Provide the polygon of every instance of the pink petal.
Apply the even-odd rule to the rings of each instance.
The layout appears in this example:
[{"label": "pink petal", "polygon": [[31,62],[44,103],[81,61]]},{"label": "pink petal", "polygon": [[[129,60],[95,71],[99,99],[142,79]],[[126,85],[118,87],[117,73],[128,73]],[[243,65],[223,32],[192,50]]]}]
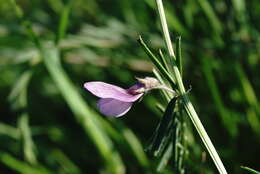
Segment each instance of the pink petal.
[{"label": "pink petal", "polygon": [[133,102],[139,99],[143,94],[141,93],[142,94],[133,95],[129,93],[128,92],[127,90],[114,85],[109,84],[102,82],[88,82],[84,84],[84,86],[85,88],[94,95],[101,98],[110,98],[118,100],[125,102]]},{"label": "pink petal", "polygon": [[109,98],[102,98],[104,99],[100,99],[97,104],[100,111],[103,114],[110,117],[118,117],[122,116],[127,113],[130,109],[133,103],[131,102],[125,102]]}]

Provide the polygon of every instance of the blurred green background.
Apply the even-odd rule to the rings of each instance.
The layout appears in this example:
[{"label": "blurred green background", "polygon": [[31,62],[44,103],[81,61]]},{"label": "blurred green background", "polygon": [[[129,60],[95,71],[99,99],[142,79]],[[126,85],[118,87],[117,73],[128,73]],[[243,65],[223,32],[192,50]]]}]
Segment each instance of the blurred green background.
[{"label": "blurred green background", "polygon": [[[106,117],[99,114],[96,107],[96,98],[82,88],[85,81],[102,81],[126,88],[135,83],[134,77],[152,76],[153,66],[137,42],[138,35],[142,35],[154,52],[161,48],[166,54],[154,1],[150,0],[105,0],[17,0],[16,5],[14,0],[0,0],[0,145],[0,173],[45,174],[57,174],[103,173],[122,174],[155,173],[159,160],[144,152],[162,114],[156,106],[158,103],[165,106],[165,102],[157,90],[148,94],[123,117],[115,119]],[[229,173],[247,173],[240,168],[241,165],[260,170],[259,162],[260,148],[260,104],[258,99],[260,86],[260,0],[164,0],[169,26],[173,39],[182,35],[182,46],[184,81],[186,88],[192,87],[190,95],[200,118],[220,155]],[[201,141],[191,123],[186,119],[193,134],[187,136],[188,150],[184,163],[187,173],[213,174],[217,172]],[[162,173],[173,173],[174,164],[170,161]]]}]

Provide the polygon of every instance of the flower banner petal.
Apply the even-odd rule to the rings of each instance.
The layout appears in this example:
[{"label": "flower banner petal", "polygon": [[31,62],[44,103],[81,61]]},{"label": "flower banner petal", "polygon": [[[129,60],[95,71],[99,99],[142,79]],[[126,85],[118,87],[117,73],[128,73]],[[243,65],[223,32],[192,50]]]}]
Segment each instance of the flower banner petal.
[{"label": "flower banner petal", "polygon": [[139,99],[143,94],[139,94],[135,95],[130,94],[126,89],[121,88],[117,86],[102,82],[95,81],[97,82],[88,82],[84,84],[84,87],[90,92],[94,95],[101,98],[110,98],[118,100],[125,102],[133,102]]}]

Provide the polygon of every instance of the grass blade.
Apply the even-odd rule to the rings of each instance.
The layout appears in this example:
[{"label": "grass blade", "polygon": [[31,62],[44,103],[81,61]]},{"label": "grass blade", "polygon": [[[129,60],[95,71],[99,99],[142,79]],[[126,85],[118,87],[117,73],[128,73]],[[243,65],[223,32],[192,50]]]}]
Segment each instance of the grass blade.
[{"label": "grass blade", "polygon": [[59,53],[58,49],[53,45],[55,44],[51,44],[41,50],[41,54],[44,60],[45,65],[50,75],[60,91],[65,100],[74,114],[77,120],[82,126],[85,131],[96,146],[101,156],[105,161],[110,172],[116,174],[120,174],[124,173],[125,169],[120,156],[109,137],[108,137],[100,123],[96,117],[97,117],[94,111],[87,107],[87,105],[84,100],[77,91],[67,75],[60,64]]},{"label": "grass blade", "polygon": [[14,170],[22,174],[54,174],[49,170],[42,166],[39,166],[33,167],[22,161],[16,159],[16,158],[9,154],[4,152],[0,152],[0,162],[1,162],[5,165]]},{"label": "grass blade", "polygon": [[199,3],[201,7],[208,19],[208,20],[212,26],[213,29],[219,34],[221,34],[223,30],[222,25],[210,3],[208,0],[198,0],[198,4]]},{"label": "grass blade", "polygon": [[246,101],[250,107],[247,112],[247,118],[250,125],[253,130],[259,135],[260,135],[260,122],[259,118],[260,110],[257,97],[255,92],[248,78],[241,65],[240,64],[236,64],[235,66],[235,70],[241,85],[243,91],[244,97]]},{"label": "grass blade", "polygon": [[71,5],[73,1],[71,0],[63,7],[63,8],[60,19],[58,27],[58,30],[56,38],[56,44],[58,44],[60,40],[64,38],[68,25],[68,20],[71,9]]},{"label": "grass blade", "polygon": [[32,76],[33,72],[32,70],[27,70],[21,74],[19,78],[13,86],[13,87],[8,97],[9,102],[13,105],[13,108],[19,110],[19,109],[23,110],[27,105],[27,89]]},{"label": "grass blade", "polygon": [[241,166],[242,169],[244,169],[249,172],[253,174],[260,174],[260,172],[257,171],[248,167]]},{"label": "grass blade", "polygon": [[82,173],[79,168],[74,162],[70,160],[68,156],[59,149],[54,149],[50,151],[50,155],[53,160],[60,166],[60,169],[58,169],[59,173],[70,174],[80,174]]},{"label": "grass blade", "polygon": [[7,124],[1,123],[0,124],[0,134],[10,136],[8,137],[12,138],[16,140],[19,140],[20,136],[20,133],[18,129]]},{"label": "grass blade", "polygon": [[226,108],[224,104],[218,87],[213,73],[212,70],[212,66],[209,60],[205,57],[201,57],[202,65],[202,69],[205,77],[207,81],[208,87],[208,88],[210,91],[215,104],[220,117],[222,123],[224,127],[228,130],[230,135],[233,137],[237,135],[237,131],[238,131],[237,127],[237,123],[234,117]]},{"label": "grass blade", "polygon": [[137,160],[144,168],[148,168],[149,166],[149,162],[144,151],[142,146],[140,142],[134,133],[123,124],[124,123],[120,121],[116,121],[115,124],[115,125],[120,131],[124,139],[123,141],[125,142],[126,141],[128,147],[133,154]]},{"label": "grass blade", "polygon": [[23,145],[23,149],[25,158],[28,162],[28,163],[32,164],[36,164],[37,162],[37,161],[36,157],[35,152],[36,149],[32,139],[32,134],[29,125],[29,121],[28,116],[25,112],[24,114],[22,114],[18,122],[19,128],[21,133]]}]

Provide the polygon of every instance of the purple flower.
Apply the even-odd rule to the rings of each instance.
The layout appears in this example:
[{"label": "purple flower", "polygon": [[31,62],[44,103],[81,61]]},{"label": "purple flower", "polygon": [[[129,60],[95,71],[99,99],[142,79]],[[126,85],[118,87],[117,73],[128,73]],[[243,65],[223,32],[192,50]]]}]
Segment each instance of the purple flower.
[{"label": "purple flower", "polygon": [[127,89],[124,89],[120,87],[106,83],[102,82],[95,81],[93,82],[86,82],[84,85],[85,88],[94,95],[100,98],[97,103],[97,105],[101,113],[107,116],[112,117],[118,117],[122,116],[128,112],[131,108],[134,102],[138,100],[139,98],[143,96],[143,94],[152,89],[162,89],[167,90],[175,94],[175,91],[172,90],[165,86],[160,84],[157,79],[150,77],[147,77],[143,78],[136,78],[138,82],[138,83]]},{"label": "purple flower", "polygon": [[127,89],[124,89],[120,87],[102,82],[88,82],[84,84],[84,87],[90,92],[94,95],[100,98],[97,103],[99,109],[101,113],[107,116],[114,117],[118,117],[122,116],[128,112],[131,108],[134,102],[138,100],[144,93],[150,90],[159,86],[159,83],[157,79],[151,77],[147,77],[143,79],[137,77],[138,83]]},{"label": "purple flower", "polygon": [[144,84],[138,83],[128,89],[124,89],[117,86],[102,82],[88,82],[84,84],[85,88],[94,95],[100,98],[97,104],[99,109],[101,113],[107,116],[115,117],[119,117],[122,116],[129,111],[132,106],[133,102],[137,101],[143,94],[143,92],[141,92],[137,91],[143,88],[144,88]]}]

